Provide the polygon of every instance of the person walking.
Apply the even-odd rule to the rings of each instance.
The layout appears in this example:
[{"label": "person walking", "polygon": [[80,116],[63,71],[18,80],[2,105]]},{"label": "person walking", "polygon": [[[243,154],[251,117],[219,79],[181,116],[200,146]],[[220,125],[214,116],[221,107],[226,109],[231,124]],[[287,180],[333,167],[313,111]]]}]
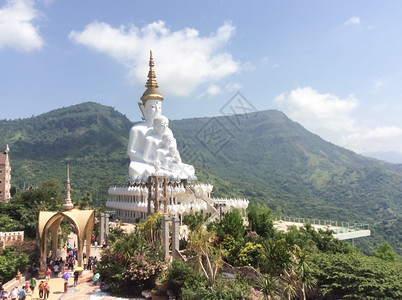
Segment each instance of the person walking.
[{"label": "person walking", "polygon": [[32,277],[30,280],[30,289],[32,290],[32,294],[33,294],[36,287],[37,281],[35,277]]},{"label": "person walking", "polygon": [[50,287],[48,282],[46,282],[44,286],[44,299],[48,299],[49,297],[50,291]]},{"label": "person walking", "polygon": [[38,287],[39,291],[39,298],[42,298],[44,295],[44,281],[41,281]]},{"label": "person walking", "polygon": [[74,277],[74,288],[76,286],[78,282],[79,273],[77,270],[73,273]]},{"label": "person walking", "polygon": [[6,290],[2,289],[1,294],[1,299],[3,300],[7,300],[8,298],[8,292]]},{"label": "person walking", "polygon": [[27,299],[26,298],[26,295],[27,293],[25,289],[25,285],[24,287],[23,285],[19,292],[19,296],[20,298],[18,299],[23,300]]},{"label": "person walking", "polygon": [[11,290],[10,295],[11,296],[9,296],[11,300],[17,300],[17,299],[19,295],[19,290],[17,286],[16,286]]},{"label": "person walking", "polygon": [[68,279],[66,278],[64,282],[64,292],[66,293],[68,289]]},{"label": "person walking", "polygon": [[48,281],[49,281],[51,273],[51,269],[48,267],[46,271],[46,278],[45,276],[47,282]]}]

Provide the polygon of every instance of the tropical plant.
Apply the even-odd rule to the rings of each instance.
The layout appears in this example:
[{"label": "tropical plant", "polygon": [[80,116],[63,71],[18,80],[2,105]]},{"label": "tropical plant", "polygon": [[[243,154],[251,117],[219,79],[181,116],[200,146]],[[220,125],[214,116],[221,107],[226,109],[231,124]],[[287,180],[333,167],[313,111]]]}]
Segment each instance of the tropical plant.
[{"label": "tropical plant", "polygon": [[146,221],[141,223],[137,225],[139,231],[145,240],[151,243],[157,243],[161,241],[162,239],[162,214],[158,214],[156,213],[149,216],[148,217]]},{"label": "tropical plant", "polygon": [[212,242],[214,237],[214,233],[206,230],[202,227],[190,232],[187,248],[188,253],[196,255],[197,265],[198,269],[203,273],[207,281],[208,285],[212,286],[214,282],[220,267],[222,263],[222,253],[220,248],[213,248]]},{"label": "tropical plant", "polygon": [[172,292],[178,296],[182,294],[182,290],[184,287],[189,290],[193,291],[204,287],[206,282],[205,277],[199,272],[190,264],[185,263],[179,259],[175,259],[167,269],[166,280],[168,287]]},{"label": "tropical plant", "polygon": [[279,295],[278,289],[279,287],[279,281],[276,277],[268,275],[264,275],[266,276],[261,277],[258,283],[259,290],[260,290],[263,295],[263,299],[265,300],[269,300],[274,299],[275,296]]}]

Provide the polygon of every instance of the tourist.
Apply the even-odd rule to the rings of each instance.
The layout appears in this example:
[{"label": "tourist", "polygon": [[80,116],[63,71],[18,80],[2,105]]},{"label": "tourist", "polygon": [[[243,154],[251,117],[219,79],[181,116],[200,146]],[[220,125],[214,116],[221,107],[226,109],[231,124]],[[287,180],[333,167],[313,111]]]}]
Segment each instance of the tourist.
[{"label": "tourist", "polygon": [[96,240],[94,243],[95,250],[97,250],[97,248],[98,242]]},{"label": "tourist", "polygon": [[46,276],[45,277],[46,281],[49,281],[50,279],[51,271],[52,270],[48,267],[45,273]]},{"label": "tourist", "polygon": [[42,298],[44,294],[44,281],[41,281],[38,287],[39,291],[39,298]]},{"label": "tourist", "polygon": [[27,294],[25,287],[23,286],[19,292],[19,296],[20,298],[18,299],[23,300],[27,299],[26,298],[26,294]]},{"label": "tourist", "polygon": [[8,298],[8,292],[6,290],[2,289],[1,294],[1,299],[3,300],[7,300]]},{"label": "tourist", "polygon": [[25,284],[23,287],[25,290],[27,294],[29,291],[29,283],[27,280]]},{"label": "tourist", "polygon": [[78,282],[79,273],[77,270],[73,273],[74,277],[74,288],[76,286]]},{"label": "tourist", "polygon": [[92,262],[92,256],[90,256],[88,260],[87,270],[91,270]]},{"label": "tourist", "polygon": [[44,286],[44,299],[48,299],[49,297],[50,291],[50,287],[47,281]]},{"label": "tourist", "polygon": [[84,269],[85,271],[87,268],[88,260],[86,256],[86,254],[83,259]]},{"label": "tourist", "polygon": [[68,289],[68,279],[66,278],[64,282],[64,292],[66,293]]},{"label": "tourist", "polygon": [[30,281],[30,288],[32,291],[32,295],[33,295],[36,285],[37,281],[35,277],[32,277]]},{"label": "tourist", "polygon": [[53,267],[53,270],[56,277],[58,277],[59,273],[58,275],[59,271],[59,266],[56,262]]},{"label": "tourist", "polygon": [[9,296],[11,300],[17,300],[17,299],[19,295],[19,290],[17,286],[16,286],[11,290],[10,295],[11,296]]}]

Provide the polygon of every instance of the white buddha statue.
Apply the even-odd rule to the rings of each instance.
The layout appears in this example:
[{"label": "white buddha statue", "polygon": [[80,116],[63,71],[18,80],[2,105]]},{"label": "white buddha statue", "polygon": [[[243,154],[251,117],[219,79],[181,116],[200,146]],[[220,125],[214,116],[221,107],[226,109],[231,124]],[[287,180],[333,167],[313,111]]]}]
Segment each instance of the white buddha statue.
[{"label": "white buddha statue", "polygon": [[177,176],[183,179],[188,178],[188,176],[194,176],[195,171],[193,166],[182,163],[172,131],[168,128],[169,122],[167,118],[161,114],[163,97],[158,90],[158,86],[155,78],[155,74],[153,69],[154,65],[151,51],[150,56],[148,79],[146,85],[146,90],[141,98],[142,102],[138,103],[143,116],[144,122],[135,125],[131,128],[130,132],[127,152],[130,158],[129,175],[134,178],[139,177],[146,177],[154,173]]}]

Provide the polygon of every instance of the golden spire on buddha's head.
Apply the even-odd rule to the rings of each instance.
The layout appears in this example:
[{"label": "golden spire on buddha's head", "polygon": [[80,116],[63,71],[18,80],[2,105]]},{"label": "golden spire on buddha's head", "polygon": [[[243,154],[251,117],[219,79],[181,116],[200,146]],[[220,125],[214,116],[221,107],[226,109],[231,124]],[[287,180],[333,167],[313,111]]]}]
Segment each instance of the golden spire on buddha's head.
[{"label": "golden spire on buddha's head", "polygon": [[143,94],[140,99],[141,99],[144,105],[147,100],[156,100],[163,101],[163,98],[164,99],[162,95],[158,90],[158,85],[156,79],[154,68],[154,63],[152,53],[152,51],[150,51],[150,57],[149,66],[148,79],[145,86],[147,88]]}]

